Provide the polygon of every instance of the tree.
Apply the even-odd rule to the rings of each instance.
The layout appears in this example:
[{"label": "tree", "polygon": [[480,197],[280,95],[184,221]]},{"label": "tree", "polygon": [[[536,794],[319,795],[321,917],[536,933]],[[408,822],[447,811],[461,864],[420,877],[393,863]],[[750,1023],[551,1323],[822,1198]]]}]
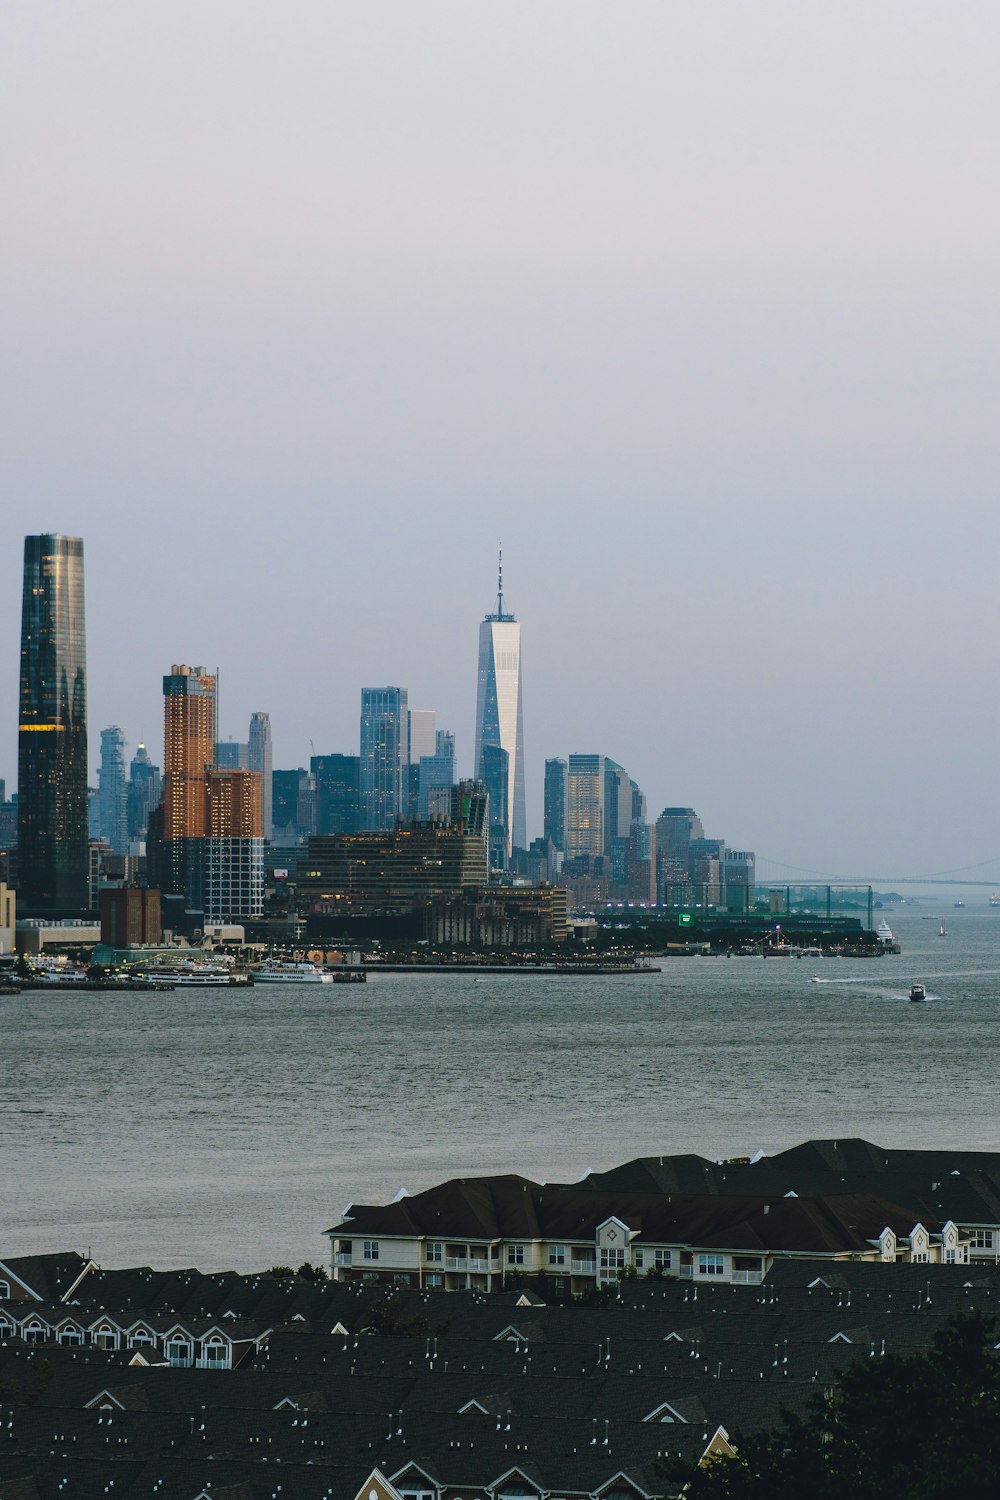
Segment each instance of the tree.
[{"label": "tree", "polygon": [[871,1500],[905,1494],[908,1500],[994,1500],[1000,1492],[1000,1365],[993,1348],[997,1337],[993,1322],[975,1314],[957,1319],[936,1335],[931,1350],[905,1356],[893,1355],[861,1361],[842,1373],[829,1391],[814,1397],[804,1417],[786,1414],[779,1429],[740,1440],[736,1434],[737,1459],[716,1458],[692,1475],[674,1472],[671,1477],[686,1484],[685,1495],[697,1500],[781,1500],[790,1495],[808,1495],[811,1500]]},{"label": "tree", "polygon": [[315,1265],[307,1261],[300,1265],[296,1273],[299,1278],[314,1283],[325,1283],[328,1279],[328,1273],[322,1265]]}]

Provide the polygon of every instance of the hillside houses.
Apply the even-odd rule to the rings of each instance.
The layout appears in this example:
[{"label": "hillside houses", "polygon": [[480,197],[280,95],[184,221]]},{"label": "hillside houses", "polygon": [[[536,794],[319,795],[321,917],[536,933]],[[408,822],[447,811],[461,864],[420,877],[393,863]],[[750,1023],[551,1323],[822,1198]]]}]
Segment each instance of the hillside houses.
[{"label": "hillside houses", "polygon": [[[7,1262],[3,1271],[30,1293],[0,1303],[0,1500],[153,1500],[357,1500],[506,1500],[667,1500],[708,1452],[730,1453],[744,1435],[773,1425],[781,1409],[797,1411],[853,1361],[926,1348],[954,1313],[995,1306],[1000,1287],[998,1268],[795,1259],[776,1262],[762,1284],[631,1279],[619,1283],[606,1306],[552,1305],[530,1290],[449,1294],[357,1283],[310,1285],[295,1279],[149,1270],[103,1271],[78,1258],[75,1276],[45,1274],[49,1257]],[[180,1327],[194,1340],[214,1328],[234,1334],[231,1365],[170,1359],[169,1334]],[[81,1341],[59,1337],[72,1321]],[[23,1335],[29,1325],[46,1336],[28,1341]]]}]

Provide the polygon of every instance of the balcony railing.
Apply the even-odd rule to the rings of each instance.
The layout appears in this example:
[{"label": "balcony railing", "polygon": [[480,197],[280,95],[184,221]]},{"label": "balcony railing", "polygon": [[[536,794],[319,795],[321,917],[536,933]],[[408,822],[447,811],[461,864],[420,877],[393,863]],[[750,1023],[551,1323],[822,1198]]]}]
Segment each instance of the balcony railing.
[{"label": "balcony railing", "polygon": [[592,1260],[579,1260],[573,1259],[571,1262],[571,1272],[579,1274],[587,1274],[591,1275],[595,1274],[596,1268],[596,1261]]},{"label": "balcony railing", "polygon": [[731,1279],[733,1283],[752,1284],[758,1284],[762,1281],[763,1273],[759,1270],[733,1270]]},{"label": "balcony railing", "polygon": [[343,1252],[337,1252],[335,1255],[335,1266],[350,1268],[353,1264],[353,1258],[351,1253]]},{"label": "balcony railing", "polygon": [[691,1279],[693,1276],[693,1266],[683,1264],[678,1267],[677,1275],[683,1279]]},{"label": "balcony railing", "polygon": [[[488,1272],[491,1268],[490,1262],[484,1259],[468,1257],[447,1257],[444,1263],[448,1271]],[[494,1270],[499,1269],[499,1262],[494,1262],[492,1266]],[[433,1264],[440,1265],[440,1262],[432,1263],[428,1261],[429,1265]]]}]

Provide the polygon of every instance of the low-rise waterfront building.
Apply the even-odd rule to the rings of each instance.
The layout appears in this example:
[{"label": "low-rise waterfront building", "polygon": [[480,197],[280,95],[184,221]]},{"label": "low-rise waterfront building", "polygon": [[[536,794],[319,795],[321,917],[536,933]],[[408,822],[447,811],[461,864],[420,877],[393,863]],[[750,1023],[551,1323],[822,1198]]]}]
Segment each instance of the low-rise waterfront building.
[{"label": "low-rise waterfront building", "polygon": [[354,1205],[330,1231],[332,1275],[337,1279],[492,1292],[503,1287],[509,1279],[552,1278],[558,1292],[576,1296],[629,1275],[655,1273],[713,1284],[761,1282],[776,1259],[820,1256],[834,1260],[965,1260],[969,1244],[953,1223],[918,1224],[907,1210],[873,1195],[857,1193],[814,1197],[765,1197],[652,1193],[640,1195],[538,1184],[522,1177],[457,1179],[383,1206]]}]

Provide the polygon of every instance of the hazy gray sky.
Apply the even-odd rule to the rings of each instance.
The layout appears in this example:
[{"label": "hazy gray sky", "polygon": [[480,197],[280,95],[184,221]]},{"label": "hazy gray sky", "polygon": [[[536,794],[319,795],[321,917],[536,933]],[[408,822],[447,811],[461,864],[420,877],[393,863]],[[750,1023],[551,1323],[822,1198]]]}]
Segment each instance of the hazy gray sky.
[{"label": "hazy gray sky", "polygon": [[21,536],[60,529],[86,538],[92,753],[110,721],[162,751],[160,675],[178,659],[222,668],[221,732],[243,737],[251,709],[272,713],[276,765],[305,764],[311,750],[356,749],[360,686],[396,682],[458,733],[462,769],[471,761],[478,618],[492,604],[496,539],[503,534],[509,603],[522,621],[530,832],[539,831],[544,756],[602,749],[629,767],[656,813],[665,802],[695,804],[709,832],[810,869],[923,873],[1000,855],[997,803],[998,307],[998,7],[984,3],[653,3],[274,0],[75,0],[73,5],[7,0],[0,12],[0,203],[3,579],[0,601],[0,774],[14,783]]}]

